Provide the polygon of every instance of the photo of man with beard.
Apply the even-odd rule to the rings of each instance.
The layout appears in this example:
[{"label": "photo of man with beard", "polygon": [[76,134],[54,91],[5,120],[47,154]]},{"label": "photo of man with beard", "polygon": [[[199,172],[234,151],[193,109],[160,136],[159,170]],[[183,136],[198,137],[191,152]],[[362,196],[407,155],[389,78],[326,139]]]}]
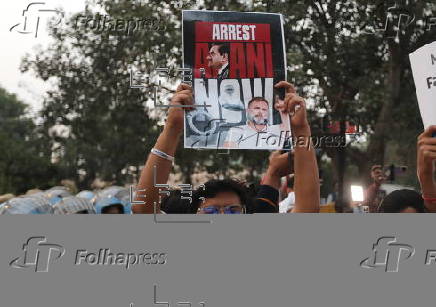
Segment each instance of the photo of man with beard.
[{"label": "photo of man with beard", "polygon": [[254,97],[248,102],[247,115],[247,121],[246,125],[231,128],[223,145],[224,148],[247,149],[277,149],[282,147],[286,137],[290,137],[290,135],[286,135],[286,131],[282,131],[280,125],[271,125],[268,114],[269,112],[269,103],[264,97]]}]

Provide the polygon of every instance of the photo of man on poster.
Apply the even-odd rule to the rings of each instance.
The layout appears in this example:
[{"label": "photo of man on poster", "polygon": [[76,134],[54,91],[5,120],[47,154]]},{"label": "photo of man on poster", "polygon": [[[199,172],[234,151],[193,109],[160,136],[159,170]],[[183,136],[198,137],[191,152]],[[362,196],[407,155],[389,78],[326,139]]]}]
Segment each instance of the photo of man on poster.
[{"label": "photo of man on poster", "polygon": [[[248,106],[246,111],[247,115],[247,121],[246,125],[231,128],[223,145],[226,148],[236,148],[240,149],[247,148],[257,148],[261,149],[270,148],[277,148],[285,141],[286,135],[286,131],[282,130],[280,125],[270,125],[271,121],[268,116],[269,112],[269,103],[264,97],[254,97],[248,102]],[[289,137],[289,129],[287,137]]]},{"label": "photo of man on poster", "polygon": [[209,52],[206,58],[208,66],[210,69],[217,71],[217,78],[219,82],[223,80],[228,78],[229,74],[229,66],[230,62],[229,58],[230,54],[230,47],[228,43],[211,43],[210,46]]}]

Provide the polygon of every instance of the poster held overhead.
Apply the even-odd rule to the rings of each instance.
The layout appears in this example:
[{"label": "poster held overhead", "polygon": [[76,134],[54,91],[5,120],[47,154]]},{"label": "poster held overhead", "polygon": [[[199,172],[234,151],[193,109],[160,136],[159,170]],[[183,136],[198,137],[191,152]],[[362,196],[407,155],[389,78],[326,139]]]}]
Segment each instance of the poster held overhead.
[{"label": "poster held overhead", "polygon": [[281,113],[280,106],[283,98],[274,91],[274,84],[286,79],[286,60],[284,50],[283,19],[281,14],[204,11],[183,11],[183,36],[184,68],[193,69],[193,85],[195,104],[201,106],[190,112],[186,112],[184,142],[185,148],[221,149],[282,149],[287,139],[291,138],[289,117]]},{"label": "poster held overhead", "polygon": [[430,126],[436,125],[436,41],[422,47],[409,55],[414,78],[419,106],[425,130]]}]

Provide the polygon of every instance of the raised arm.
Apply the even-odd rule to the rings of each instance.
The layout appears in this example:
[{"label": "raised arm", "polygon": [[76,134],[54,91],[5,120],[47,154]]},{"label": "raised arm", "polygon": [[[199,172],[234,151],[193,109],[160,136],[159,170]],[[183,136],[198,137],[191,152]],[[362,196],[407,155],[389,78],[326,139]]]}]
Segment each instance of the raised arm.
[{"label": "raised arm", "polygon": [[289,114],[285,112],[285,105],[284,100],[281,100],[276,94],[275,100],[274,107],[279,113],[281,118],[281,122],[280,127],[281,131],[289,131],[290,127],[290,121]]},{"label": "raised arm", "polygon": [[436,132],[436,126],[431,126],[423,133],[418,137],[417,152],[417,172],[419,181],[421,186],[423,198],[424,198],[427,209],[431,212],[436,213],[436,183],[434,178],[435,174],[436,148],[436,138],[431,136]]},{"label": "raised arm", "polygon": [[304,212],[311,213],[319,212],[320,200],[320,195],[319,172],[314,148],[311,139],[311,130],[307,120],[306,104],[304,99],[296,94],[294,87],[288,82],[282,81],[275,85],[278,88],[286,88],[285,105],[285,111],[291,116],[291,126],[293,137],[298,142],[295,142],[294,155],[294,178],[295,196],[296,200],[295,205],[292,211],[294,213]]},{"label": "raised arm", "polygon": [[292,153],[287,153],[281,154],[280,151],[275,151],[270,155],[269,160],[268,168],[265,174],[263,175],[262,180],[255,199],[254,198],[253,211],[255,213],[279,213],[279,199],[280,179],[288,174],[292,173]]},{"label": "raised arm", "polygon": [[[155,188],[155,184],[166,184],[173,164],[169,157],[174,157],[179,140],[183,132],[184,124],[184,108],[178,107],[170,107],[167,119],[165,126],[154,147],[155,153],[150,153],[141,174],[137,188],[136,201],[145,203],[132,206],[133,213],[138,214],[152,214],[154,211],[154,203],[157,203],[157,213],[160,213],[159,198],[159,188]],[[192,88],[185,84],[180,84],[176,92],[171,101],[171,105],[192,105],[193,101]]]}]

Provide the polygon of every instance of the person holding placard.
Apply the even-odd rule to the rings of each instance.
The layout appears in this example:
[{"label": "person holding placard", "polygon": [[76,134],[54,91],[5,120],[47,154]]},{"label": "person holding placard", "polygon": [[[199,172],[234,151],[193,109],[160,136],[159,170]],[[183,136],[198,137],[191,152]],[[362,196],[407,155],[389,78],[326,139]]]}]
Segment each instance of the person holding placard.
[{"label": "person holding placard", "polygon": [[417,168],[418,178],[421,186],[422,192],[422,196],[425,202],[426,208],[431,212],[436,213],[436,189],[435,174],[436,170],[435,166],[436,156],[436,138],[432,137],[436,132],[436,126],[430,126],[418,138],[417,151]]},{"label": "person holding placard", "polygon": [[[183,132],[184,118],[184,110],[188,112],[194,109],[189,107],[193,104],[194,96],[191,87],[181,83],[171,101],[171,106],[165,126],[154,147],[149,155],[140,177],[135,198],[136,205],[131,206],[133,213],[151,214],[155,212],[154,205],[160,202],[160,188],[166,185],[173,164],[178,142]],[[319,212],[320,196],[319,173],[313,144],[307,146],[297,146],[294,150],[295,195],[296,201],[293,212]],[[282,154],[276,150],[269,158],[268,169],[264,176],[255,201],[253,213],[278,213],[278,191],[280,187],[280,179],[293,171],[288,159],[289,152]],[[234,189],[234,184],[221,181],[205,182],[204,193],[200,196],[204,197],[203,203],[198,204],[198,213],[210,212],[205,207],[214,207],[215,212],[224,213],[231,212],[230,205],[245,207],[245,193],[237,193],[238,189]],[[297,135],[311,141],[311,130],[307,120],[306,104],[304,99],[296,94],[295,88],[289,83],[281,80],[276,87],[285,89],[286,93],[284,104],[284,108],[290,119],[292,130]],[[158,205],[155,213],[162,213]],[[225,184],[230,187],[222,190]],[[185,106],[183,109],[175,106]],[[154,172],[155,167],[158,171]]]}]

